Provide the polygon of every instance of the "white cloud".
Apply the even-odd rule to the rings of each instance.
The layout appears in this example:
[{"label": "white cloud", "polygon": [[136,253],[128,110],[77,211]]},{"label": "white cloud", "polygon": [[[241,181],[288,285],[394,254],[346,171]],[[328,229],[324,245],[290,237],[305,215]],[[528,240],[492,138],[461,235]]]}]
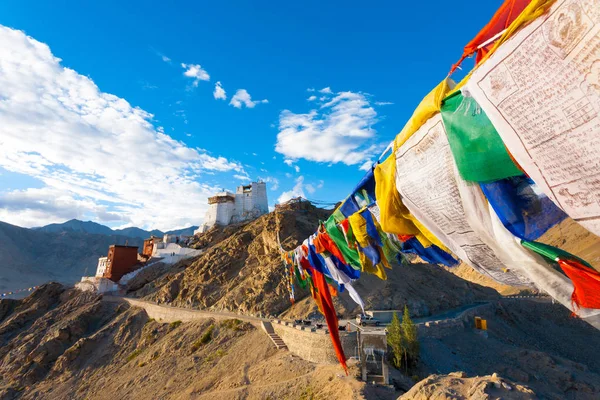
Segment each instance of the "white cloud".
[{"label": "white cloud", "polygon": [[164,55],[161,55],[161,58],[164,62],[171,63],[171,59],[168,57]]},{"label": "white cloud", "polygon": [[300,167],[298,165],[294,165],[294,168],[297,173],[301,172],[300,171]]},{"label": "white cloud", "polygon": [[334,163],[343,163],[347,165],[355,165],[361,163],[375,154],[377,150],[381,146],[374,144],[376,131],[371,127],[377,122],[377,113],[363,94],[351,92],[340,92],[332,100],[322,105],[319,110],[313,110],[305,114],[297,114],[287,110],[281,112],[279,120],[279,130],[275,150],[286,157],[286,164],[291,165],[297,160],[302,158],[312,161]]},{"label": "white cloud", "polygon": [[324,184],[324,181],[322,180],[320,180],[318,185],[317,186],[318,189],[323,188]]},{"label": "white cloud", "polygon": [[51,222],[60,222],[73,217],[83,217],[94,220],[117,220],[142,227],[167,229],[185,224],[191,219],[199,224],[207,207],[207,198],[218,189],[201,181],[201,175],[227,171],[245,174],[242,165],[198,148],[191,148],[174,139],[152,124],[152,115],[114,95],[102,92],[91,79],[61,65],[47,45],[26,36],[23,32],[0,26],[0,167],[16,173],[26,174],[39,181],[42,188],[0,192],[0,220],[23,226],[36,226]]},{"label": "white cloud", "polygon": [[286,178],[290,179],[290,177],[291,179],[293,175],[290,173],[285,173]]},{"label": "white cloud", "polygon": [[328,100],[328,97],[327,96],[323,96],[319,98],[319,101],[324,102],[322,101]]},{"label": "white cloud", "polygon": [[283,203],[293,198],[300,197],[306,198],[304,190],[304,177],[300,176],[296,179],[296,183],[292,189],[288,191],[283,192],[278,199],[278,203]]},{"label": "white cloud", "polygon": [[251,95],[244,89],[238,89],[232,98],[229,104],[237,108],[242,108],[243,104],[248,108],[254,108],[258,104],[264,103],[268,103],[268,100],[266,99],[255,101],[251,100]]},{"label": "white cloud", "polygon": [[307,88],[307,92],[315,92],[315,89],[313,88]]},{"label": "white cloud", "polygon": [[207,71],[202,68],[200,64],[189,64],[181,63],[181,66],[184,70],[185,68],[184,75],[185,76],[193,79],[193,86],[197,88],[199,81],[209,81],[210,77]]},{"label": "white cloud", "polygon": [[374,103],[375,105],[380,106],[391,105],[395,104],[392,102],[378,101]]},{"label": "white cloud", "polygon": [[307,101],[313,101],[317,99],[317,96],[313,95],[311,96],[308,98],[307,97]]},{"label": "white cloud", "polygon": [[250,181],[252,179],[246,174],[234,174],[233,177],[240,180],[246,181]]},{"label": "white cloud", "polygon": [[333,93],[330,87],[326,87],[324,88],[320,90],[319,89],[319,93],[326,94],[331,94]]},{"label": "white cloud", "polygon": [[213,94],[214,98],[217,99],[226,100],[226,93],[222,86],[220,81],[217,81],[215,85],[215,88]]},{"label": "white cloud", "polygon": [[291,167],[293,166],[294,160],[288,159],[284,159],[283,163],[284,162],[287,165]]},{"label": "white cloud", "polygon": [[307,184],[303,187],[311,194],[312,194],[316,191],[315,187],[311,184]]},{"label": "white cloud", "polygon": [[261,180],[265,182],[270,183],[270,185],[268,185],[273,192],[279,188],[279,181],[277,178],[273,177],[267,177],[265,178],[259,178],[259,180]]},{"label": "white cloud", "polygon": [[373,161],[371,160],[366,160],[359,168],[359,170],[368,171],[370,170],[373,164]]}]

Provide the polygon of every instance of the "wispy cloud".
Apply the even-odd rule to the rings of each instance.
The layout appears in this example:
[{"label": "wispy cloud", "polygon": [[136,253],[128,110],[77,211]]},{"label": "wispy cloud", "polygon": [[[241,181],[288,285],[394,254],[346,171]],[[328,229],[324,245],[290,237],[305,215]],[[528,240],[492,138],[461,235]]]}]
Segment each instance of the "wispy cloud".
[{"label": "wispy cloud", "polygon": [[315,92],[315,89],[313,88],[307,88],[307,92]]},{"label": "wispy cloud", "polygon": [[140,84],[143,90],[153,90],[158,88],[158,86],[148,83],[150,82],[144,81],[140,81]]},{"label": "wispy cloud", "polygon": [[395,103],[391,102],[378,101],[374,103],[374,104],[378,106],[392,105]]},{"label": "wispy cloud", "polygon": [[363,163],[375,153],[380,146],[375,143],[375,131],[372,126],[377,122],[377,114],[364,94],[347,91],[338,93],[329,101],[322,105],[319,110],[312,110],[304,115],[285,110],[280,113],[279,128],[275,150],[285,156],[291,166],[295,160],[303,158],[311,161],[352,165]]},{"label": "wispy cloud", "polygon": [[181,63],[181,68],[185,69],[184,76],[194,79],[192,85],[197,88],[199,81],[210,81],[210,76],[206,70],[202,68],[200,64],[189,64]]},{"label": "wispy cloud", "polygon": [[373,161],[371,160],[366,160],[359,168],[359,170],[368,171],[370,170],[373,164]]},{"label": "wispy cloud", "polygon": [[226,91],[224,90],[220,81],[217,81],[215,85],[215,87],[213,93],[214,98],[217,99],[226,100]]},{"label": "wispy cloud", "polygon": [[333,93],[330,87],[326,87],[319,90],[319,92],[323,94],[331,94]]},{"label": "wispy cloud", "polygon": [[307,101],[313,101],[317,99],[317,96],[313,95],[311,96],[308,98],[307,97]]},{"label": "wispy cloud", "polygon": [[278,203],[283,203],[293,198],[300,197],[306,198],[304,190],[304,176],[299,176],[296,180],[293,188],[289,191],[285,191],[280,195],[278,199]]},{"label": "wispy cloud", "polygon": [[266,177],[262,178],[262,177],[258,179],[261,180],[265,182],[270,183],[270,185],[268,185],[272,191],[278,190],[279,186],[279,181],[277,178],[273,177]]},{"label": "wispy cloud", "polygon": [[[163,129],[154,126],[152,115],[121,98],[101,91],[91,79],[61,65],[48,46],[16,30],[0,26],[0,143],[0,166],[12,172],[28,175],[41,182],[40,189],[8,190],[0,191],[0,219],[22,226],[33,226],[81,216],[95,220],[118,219],[123,222],[145,227],[171,228],[191,222],[199,223],[208,197],[218,189],[202,181],[205,174],[223,172],[245,174],[243,166],[239,163],[198,148],[192,148],[164,133]],[[188,212],[191,208],[197,211],[192,222]]]},{"label": "wispy cloud", "polygon": [[258,104],[264,103],[265,105],[269,101],[266,99],[255,101],[253,101],[250,95],[247,90],[243,89],[238,89],[232,98],[229,104],[237,108],[242,108],[242,106],[246,106],[248,108],[254,108]]},{"label": "wispy cloud", "polygon": [[163,62],[171,64],[172,62],[171,58],[170,58],[163,53],[159,51],[152,47],[150,47],[150,50],[155,53],[158,57],[160,57]]}]

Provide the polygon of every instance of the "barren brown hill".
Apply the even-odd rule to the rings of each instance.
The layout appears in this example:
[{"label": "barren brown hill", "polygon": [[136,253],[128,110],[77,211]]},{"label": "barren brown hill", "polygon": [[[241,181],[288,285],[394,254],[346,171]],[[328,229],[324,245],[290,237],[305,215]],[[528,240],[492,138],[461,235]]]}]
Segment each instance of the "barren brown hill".
[{"label": "barren brown hill", "polygon": [[[326,219],[331,211],[317,208],[307,202],[287,204],[268,214],[248,223],[223,227],[215,227],[197,237],[197,242],[191,246],[204,250],[203,254],[187,264],[186,269],[176,268],[137,291],[134,295],[160,303],[167,303],[178,306],[217,310],[237,311],[246,314],[276,315],[288,308],[290,303],[281,260],[277,236],[278,230],[283,248],[291,249],[298,245],[316,229],[320,220]],[[307,293],[299,291],[298,295],[301,299]]]},{"label": "barren brown hill", "polygon": [[432,375],[416,384],[412,389],[397,400],[419,400],[442,399],[465,400],[487,400],[492,399],[515,400],[532,400],[538,398],[532,390],[526,387],[507,380],[500,377],[496,374],[487,376],[469,378],[463,372],[454,372],[447,375]]},{"label": "barren brown hill", "polygon": [[250,399],[311,398],[346,399],[359,397],[364,385],[355,379],[356,367],[350,377],[344,376],[338,366],[320,366],[300,359],[283,350],[276,350],[266,335],[251,325],[237,320],[215,321],[211,319],[196,322],[167,324],[149,319],[143,310],[120,304],[102,302],[100,296],[82,293],[53,283],[45,285],[25,300],[13,301],[0,300],[0,399],[190,399],[228,399],[239,398]]}]

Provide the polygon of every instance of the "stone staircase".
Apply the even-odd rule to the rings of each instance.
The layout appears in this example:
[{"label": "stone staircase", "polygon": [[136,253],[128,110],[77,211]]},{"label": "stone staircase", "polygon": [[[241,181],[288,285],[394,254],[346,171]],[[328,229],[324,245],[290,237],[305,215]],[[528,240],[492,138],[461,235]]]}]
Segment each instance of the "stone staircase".
[{"label": "stone staircase", "polygon": [[263,321],[262,320],[261,325],[263,329],[267,334],[275,345],[277,349],[279,349],[288,350],[287,346],[284,342],[275,332],[271,323],[267,321]]}]

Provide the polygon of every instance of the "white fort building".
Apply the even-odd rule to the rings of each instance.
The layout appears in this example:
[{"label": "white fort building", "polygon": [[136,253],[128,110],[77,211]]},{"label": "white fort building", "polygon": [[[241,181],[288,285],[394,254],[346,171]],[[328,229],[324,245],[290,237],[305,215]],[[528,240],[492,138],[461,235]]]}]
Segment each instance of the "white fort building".
[{"label": "white fort building", "polygon": [[244,185],[238,186],[235,194],[228,191],[223,191],[208,199],[209,207],[205,215],[204,222],[194,233],[201,233],[205,232],[210,228],[216,225],[224,226],[257,218],[262,215],[268,213],[268,202],[265,182],[253,182],[249,185]]}]

